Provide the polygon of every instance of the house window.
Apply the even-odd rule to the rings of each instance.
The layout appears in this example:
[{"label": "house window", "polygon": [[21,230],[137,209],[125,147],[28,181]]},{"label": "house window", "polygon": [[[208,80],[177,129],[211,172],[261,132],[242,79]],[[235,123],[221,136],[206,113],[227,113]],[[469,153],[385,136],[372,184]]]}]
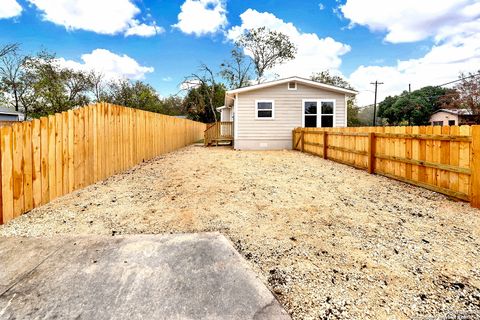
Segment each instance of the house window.
[{"label": "house window", "polygon": [[448,123],[449,126],[455,126],[455,120],[449,120]]},{"label": "house window", "polygon": [[288,85],[288,90],[297,90],[297,83],[295,82],[289,82]]},{"label": "house window", "polygon": [[433,121],[433,126],[443,126],[443,121]]},{"label": "house window", "polygon": [[304,100],[303,105],[303,123],[304,127],[334,127],[334,120],[335,100]]},{"label": "house window", "polygon": [[274,101],[272,100],[257,100],[256,103],[256,119],[274,119]]}]

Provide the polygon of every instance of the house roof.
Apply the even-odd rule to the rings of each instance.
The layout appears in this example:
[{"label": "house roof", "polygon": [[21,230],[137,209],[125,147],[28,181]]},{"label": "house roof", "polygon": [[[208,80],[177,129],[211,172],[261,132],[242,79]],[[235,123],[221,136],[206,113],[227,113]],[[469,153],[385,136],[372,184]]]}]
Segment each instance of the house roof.
[{"label": "house roof", "polygon": [[4,107],[0,107],[0,114],[11,115],[23,115],[23,113],[15,111],[15,110]]},{"label": "house roof", "polygon": [[307,79],[299,77],[291,77],[272,81],[254,85],[237,89],[227,91],[228,96],[229,95],[261,89],[273,86],[290,82],[295,82],[331,91],[338,92],[350,95],[356,95],[358,92],[354,90],[347,89]]},{"label": "house roof", "polygon": [[466,109],[439,109],[432,113],[434,114],[440,112],[445,112],[450,114],[459,115],[472,115],[472,113],[470,110]]}]

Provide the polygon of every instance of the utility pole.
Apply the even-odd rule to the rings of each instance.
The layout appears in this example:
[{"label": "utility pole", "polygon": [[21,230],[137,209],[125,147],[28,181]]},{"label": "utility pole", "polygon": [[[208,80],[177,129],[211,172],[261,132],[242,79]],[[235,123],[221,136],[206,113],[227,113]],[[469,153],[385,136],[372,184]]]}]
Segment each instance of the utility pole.
[{"label": "utility pole", "polygon": [[377,97],[377,91],[378,85],[385,84],[382,82],[375,81],[370,84],[375,85],[375,93],[374,104],[373,121],[373,126],[376,126],[376,115]]}]

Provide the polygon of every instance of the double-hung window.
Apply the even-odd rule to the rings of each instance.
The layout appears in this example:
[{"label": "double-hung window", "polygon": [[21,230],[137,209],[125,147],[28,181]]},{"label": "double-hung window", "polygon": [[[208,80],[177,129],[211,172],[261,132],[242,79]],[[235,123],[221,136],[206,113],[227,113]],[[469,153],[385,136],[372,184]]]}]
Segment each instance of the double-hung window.
[{"label": "double-hung window", "polygon": [[303,100],[303,127],[334,127],[335,110],[335,100]]},{"label": "double-hung window", "polygon": [[274,101],[272,100],[257,100],[255,103],[255,108],[256,116],[255,114],[256,119],[274,119]]}]

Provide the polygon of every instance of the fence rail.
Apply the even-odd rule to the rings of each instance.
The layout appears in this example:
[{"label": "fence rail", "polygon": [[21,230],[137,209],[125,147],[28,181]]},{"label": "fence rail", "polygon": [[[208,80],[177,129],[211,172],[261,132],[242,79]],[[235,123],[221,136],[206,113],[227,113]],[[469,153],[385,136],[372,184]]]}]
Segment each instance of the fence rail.
[{"label": "fence rail", "polygon": [[0,172],[1,176],[0,201],[0,225],[56,198],[125,170],[143,161],[164,153],[172,151],[202,139],[206,124],[135,109],[100,103],[34,120],[0,128]]},{"label": "fence rail", "polygon": [[480,126],[429,126],[427,127],[373,127],[351,128],[298,128],[293,131],[292,140],[293,148],[361,169],[422,187],[470,202],[473,207],[480,208]]}]

